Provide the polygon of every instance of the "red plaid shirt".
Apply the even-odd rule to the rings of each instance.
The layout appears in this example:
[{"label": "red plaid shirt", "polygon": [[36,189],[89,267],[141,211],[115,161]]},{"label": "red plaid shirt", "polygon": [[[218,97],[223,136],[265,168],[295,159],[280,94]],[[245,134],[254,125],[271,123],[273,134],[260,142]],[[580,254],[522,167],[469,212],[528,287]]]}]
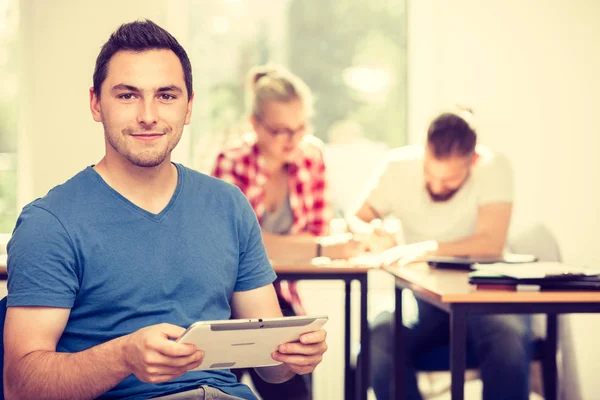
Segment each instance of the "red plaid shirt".
[{"label": "red plaid shirt", "polygon": [[[332,213],[327,201],[325,167],[321,150],[322,142],[311,136],[307,136],[300,145],[300,151],[296,159],[288,165],[289,198],[293,216],[293,223],[289,234],[309,233],[316,236],[327,234]],[[265,162],[254,139],[247,139],[240,145],[231,148],[218,155],[212,175],[239,187],[248,199],[260,222],[265,212],[264,198],[266,185],[269,175],[265,168]],[[278,285],[278,291],[282,297],[290,303],[298,315],[305,314],[304,310],[297,292],[295,282],[290,282],[288,286],[289,291]]]}]

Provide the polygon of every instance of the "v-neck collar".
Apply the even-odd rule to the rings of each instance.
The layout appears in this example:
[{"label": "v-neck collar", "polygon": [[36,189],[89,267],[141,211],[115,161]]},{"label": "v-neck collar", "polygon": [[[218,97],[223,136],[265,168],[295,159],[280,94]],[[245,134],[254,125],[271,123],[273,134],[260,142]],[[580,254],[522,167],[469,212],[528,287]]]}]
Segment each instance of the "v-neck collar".
[{"label": "v-neck collar", "polygon": [[159,223],[165,218],[176,203],[182,188],[183,182],[183,173],[181,165],[173,163],[177,170],[177,183],[176,188],[168,204],[157,214],[148,211],[138,206],[129,200],[109,185],[106,182],[93,168],[93,165],[86,167],[89,171],[100,183],[103,186],[109,191],[109,193],[121,201],[130,209],[146,218]]}]

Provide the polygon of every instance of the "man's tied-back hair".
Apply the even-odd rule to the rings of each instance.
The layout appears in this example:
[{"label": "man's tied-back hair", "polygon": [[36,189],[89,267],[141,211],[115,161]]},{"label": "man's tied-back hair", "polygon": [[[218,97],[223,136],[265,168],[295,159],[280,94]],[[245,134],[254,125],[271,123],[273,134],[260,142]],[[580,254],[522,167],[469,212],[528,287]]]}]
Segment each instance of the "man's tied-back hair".
[{"label": "man's tied-back hair", "polygon": [[187,54],[183,48],[171,34],[150,20],[146,19],[121,25],[110,37],[108,41],[104,44],[97,58],[93,78],[94,91],[96,96],[100,97],[102,83],[106,79],[109,61],[118,51],[129,51],[140,52],[151,50],[167,49],[173,51],[180,61],[183,69],[185,82],[189,100],[192,95],[192,73],[191,64]]},{"label": "man's tied-back hair", "polygon": [[475,129],[469,121],[471,113],[463,118],[460,114],[465,114],[464,110],[456,113],[452,112],[447,112],[440,115],[433,120],[429,127],[427,137],[427,142],[436,159],[445,159],[454,156],[462,157],[474,154],[477,139],[477,135]]}]

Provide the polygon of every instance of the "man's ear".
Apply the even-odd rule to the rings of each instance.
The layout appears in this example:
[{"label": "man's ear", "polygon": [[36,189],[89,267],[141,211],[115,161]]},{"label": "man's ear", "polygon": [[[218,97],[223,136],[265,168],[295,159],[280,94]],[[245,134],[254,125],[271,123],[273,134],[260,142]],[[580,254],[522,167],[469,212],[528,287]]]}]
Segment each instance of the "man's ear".
[{"label": "man's ear", "polygon": [[89,89],[90,103],[90,108],[94,121],[98,122],[102,122],[102,118],[100,104],[100,100],[96,93],[95,89],[96,88],[92,87]]},{"label": "man's ear", "polygon": [[480,156],[479,154],[475,152],[472,157],[471,162],[471,166],[474,166],[477,162],[479,160]]},{"label": "man's ear", "polygon": [[187,106],[186,115],[184,123],[184,125],[186,125],[190,124],[191,120],[193,105],[193,101],[195,97],[194,93],[193,91],[188,102]]}]

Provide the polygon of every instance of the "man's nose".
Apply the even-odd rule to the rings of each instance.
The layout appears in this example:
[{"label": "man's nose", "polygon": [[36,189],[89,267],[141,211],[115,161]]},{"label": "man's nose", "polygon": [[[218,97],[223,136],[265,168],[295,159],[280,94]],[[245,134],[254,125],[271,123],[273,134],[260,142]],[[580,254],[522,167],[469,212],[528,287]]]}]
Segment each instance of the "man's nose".
[{"label": "man's nose", "polygon": [[441,193],[444,189],[444,187],[441,181],[437,180],[433,180],[430,184],[431,190],[435,193]]},{"label": "man's nose", "polygon": [[149,126],[156,124],[157,120],[157,108],[155,102],[152,100],[144,100],[140,102],[138,113],[138,122],[143,124]]}]

